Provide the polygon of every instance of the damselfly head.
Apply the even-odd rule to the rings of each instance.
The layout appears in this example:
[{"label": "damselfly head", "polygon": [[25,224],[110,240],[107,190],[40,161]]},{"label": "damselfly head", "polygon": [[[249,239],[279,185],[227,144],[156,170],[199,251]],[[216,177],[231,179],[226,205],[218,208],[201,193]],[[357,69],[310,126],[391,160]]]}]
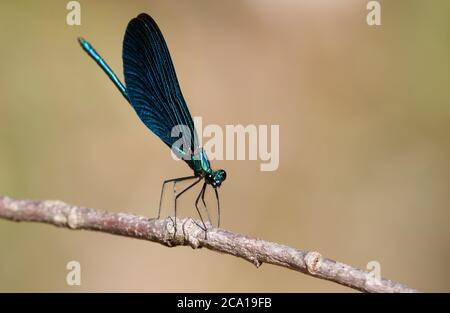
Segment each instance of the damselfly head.
[{"label": "damselfly head", "polygon": [[212,175],[213,177],[213,184],[211,184],[215,187],[220,187],[220,186],[225,179],[226,179],[227,175],[225,171],[221,169],[220,170],[214,171]]},{"label": "damselfly head", "polygon": [[220,187],[222,183],[226,178],[226,172],[223,170],[218,170],[216,171],[212,171],[206,174],[205,177],[206,180],[208,184],[212,185],[215,188]]}]

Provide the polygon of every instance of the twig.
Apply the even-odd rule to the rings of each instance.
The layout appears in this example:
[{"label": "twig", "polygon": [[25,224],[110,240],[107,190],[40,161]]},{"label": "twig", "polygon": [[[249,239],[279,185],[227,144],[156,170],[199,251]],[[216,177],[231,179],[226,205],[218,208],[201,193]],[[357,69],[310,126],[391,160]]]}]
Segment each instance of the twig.
[{"label": "twig", "polygon": [[149,219],[145,217],[122,213],[111,213],[94,209],[70,205],[60,201],[44,201],[18,200],[7,197],[0,197],[0,218],[19,222],[24,221],[46,223],[61,227],[98,231],[156,242],[170,247],[182,245],[188,245],[195,249],[202,247],[219,252],[233,255],[245,259],[258,267],[264,263],[268,263],[288,268],[315,277],[335,282],[363,292],[418,292],[399,283],[384,279],[379,279],[367,272],[339,262],[323,257],[317,252],[312,252],[305,251],[216,228],[210,228],[206,240],[204,231],[198,226],[199,222],[190,218],[184,219],[177,219],[177,232],[175,236],[172,218],[162,219]]}]

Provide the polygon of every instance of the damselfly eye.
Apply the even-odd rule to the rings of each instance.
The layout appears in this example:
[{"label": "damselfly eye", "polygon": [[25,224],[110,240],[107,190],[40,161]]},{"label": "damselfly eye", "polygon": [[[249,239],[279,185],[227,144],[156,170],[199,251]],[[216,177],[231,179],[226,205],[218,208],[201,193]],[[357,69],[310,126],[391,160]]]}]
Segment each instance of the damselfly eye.
[{"label": "damselfly eye", "polygon": [[222,177],[222,181],[224,181],[226,179],[227,175],[225,171],[224,170],[220,170],[221,175]]}]

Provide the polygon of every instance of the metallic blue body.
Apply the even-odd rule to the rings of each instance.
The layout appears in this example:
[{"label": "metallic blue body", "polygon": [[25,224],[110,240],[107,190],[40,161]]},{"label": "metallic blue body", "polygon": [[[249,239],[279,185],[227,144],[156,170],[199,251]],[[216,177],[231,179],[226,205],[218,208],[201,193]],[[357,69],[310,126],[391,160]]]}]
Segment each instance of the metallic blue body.
[{"label": "metallic blue body", "polygon": [[[200,213],[198,206],[200,198],[206,207],[204,199],[206,186],[209,184],[213,187],[217,201],[218,219],[218,226],[220,222],[220,205],[217,189],[226,178],[226,172],[222,170],[213,171],[204,148],[199,147],[195,127],[190,113],[182,94],[168,49],[163,36],[156,23],[149,15],[143,13],[129,22],[125,35],[122,54],[126,87],[103,59],[96,51],[89,42],[81,38],[77,39],[85,51],[102,69],[134,109],[141,121],[170,148],[189,165],[194,172],[194,176],[183,177],[167,180],[163,183],[158,214],[158,219],[161,211],[161,204],[165,184],[171,182],[175,183],[189,179],[196,179],[196,181],[175,196],[175,218],[178,197],[204,179],[203,186],[195,202],[196,207],[206,232],[206,226]],[[190,137],[182,136],[182,149],[173,145],[180,139],[172,136],[172,130],[177,126],[186,126],[190,132]]]},{"label": "metallic blue body", "polygon": [[81,46],[88,54],[102,69],[114,84],[119,90],[128,102],[130,102],[130,101],[126,92],[126,88],[125,87],[114,72],[98,53],[96,51],[89,42],[82,38],[78,38],[78,40]]}]

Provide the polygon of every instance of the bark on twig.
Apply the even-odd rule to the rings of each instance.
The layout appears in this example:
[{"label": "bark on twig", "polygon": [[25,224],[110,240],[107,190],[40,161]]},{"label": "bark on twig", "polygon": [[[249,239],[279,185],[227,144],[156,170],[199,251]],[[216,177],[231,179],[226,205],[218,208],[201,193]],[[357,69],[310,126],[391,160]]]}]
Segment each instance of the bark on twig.
[{"label": "bark on twig", "polygon": [[177,219],[177,233],[174,235],[173,219],[149,219],[145,217],[122,213],[111,213],[100,210],[70,205],[60,201],[49,201],[18,200],[7,197],[0,197],[0,218],[18,222],[25,221],[46,223],[61,227],[82,230],[92,230],[156,242],[170,247],[182,245],[188,245],[194,248],[204,247],[211,250],[236,256],[245,259],[258,267],[264,263],[272,264],[298,271],[311,276],[331,281],[364,292],[418,292],[397,282],[385,279],[378,279],[366,271],[323,257],[317,252],[299,250],[283,245],[216,228],[210,228],[206,239],[198,221],[189,218],[185,219]]}]

